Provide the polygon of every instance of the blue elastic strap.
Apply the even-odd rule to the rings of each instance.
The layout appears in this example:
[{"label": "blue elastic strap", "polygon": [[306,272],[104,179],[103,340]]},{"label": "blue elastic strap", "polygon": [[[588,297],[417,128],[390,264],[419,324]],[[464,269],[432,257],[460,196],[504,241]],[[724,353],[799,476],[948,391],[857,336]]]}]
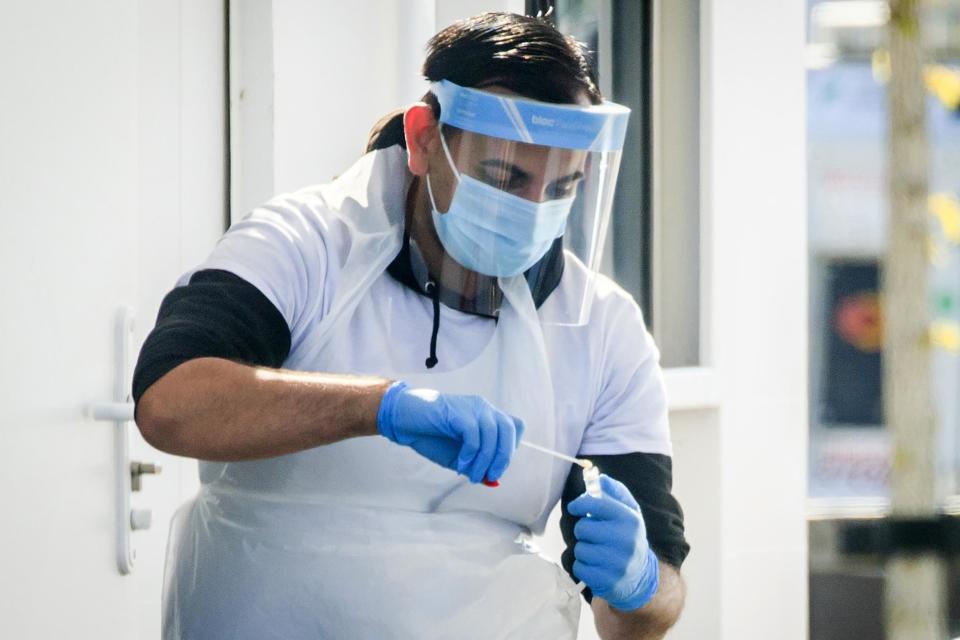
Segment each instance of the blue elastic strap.
[{"label": "blue elastic strap", "polygon": [[533,144],[555,147],[593,151],[620,151],[623,147],[630,109],[622,105],[606,101],[599,105],[585,106],[547,103],[528,99],[508,96],[460,86],[446,80],[431,84],[431,91],[437,97],[441,107],[440,122],[479,134]]}]

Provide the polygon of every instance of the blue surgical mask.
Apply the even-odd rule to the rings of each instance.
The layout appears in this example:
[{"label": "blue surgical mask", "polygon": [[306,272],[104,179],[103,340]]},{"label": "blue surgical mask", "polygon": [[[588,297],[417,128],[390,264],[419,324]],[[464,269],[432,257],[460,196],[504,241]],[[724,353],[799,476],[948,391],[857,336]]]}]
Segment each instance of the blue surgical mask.
[{"label": "blue surgical mask", "polygon": [[575,197],[536,202],[511,194],[457,171],[441,132],[441,141],[449,166],[459,181],[447,212],[441,213],[437,210],[428,173],[427,184],[434,224],[445,251],[462,266],[482,274],[492,276],[512,276],[522,273],[531,267],[545,255],[555,240],[562,235]]}]

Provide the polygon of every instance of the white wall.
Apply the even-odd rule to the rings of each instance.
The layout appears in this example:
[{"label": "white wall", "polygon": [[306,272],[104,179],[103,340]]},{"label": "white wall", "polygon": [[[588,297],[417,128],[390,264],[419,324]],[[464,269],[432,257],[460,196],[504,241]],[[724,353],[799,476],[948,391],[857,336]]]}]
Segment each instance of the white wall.
[{"label": "white wall", "polygon": [[[130,302],[137,293],[133,270],[114,271],[117,264],[134,264],[137,216],[116,217],[119,211],[137,211],[137,6],[122,2],[18,4],[6,5],[0,27],[0,257],[3,297],[0,331],[4,345],[4,362],[0,369],[0,450],[3,456],[0,472],[4,511],[0,537],[0,637],[119,637],[135,625],[135,593],[126,589],[121,577],[103,570],[114,566],[110,430],[84,423],[80,404],[110,392],[113,377],[111,316],[118,294]],[[95,600],[81,594],[94,593],[117,612],[106,620]],[[58,20],[50,20],[49,10],[57,10]],[[83,167],[99,167],[100,172],[84,172]]]},{"label": "white wall", "polygon": [[[718,415],[719,527],[711,533],[720,537],[720,571],[719,590],[722,638],[805,638],[807,625],[805,516],[807,317],[805,190],[804,2],[800,0],[703,0],[702,78],[703,183],[702,200],[705,228],[708,360],[717,373],[720,402]],[[686,508],[695,510],[703,501],[691,501]]]},{"label": "white wall", "polygon": [[232,31],[233,117],[237,130],[233,133],[234,197],[232,212],[234,220],[275,194],[330,180],[363,154],[370,129],[385,113],[418,100],[428,89],[419,72],[427,40],[442,26],[483,11],[500,10],[523,11],[523,0],[373,0],[359,4],[329,0],[231,0],[231,20],[237,22]]},{"label": "white wall", "polygon": [[402,75],[395,52],[401,50],[398,25],[402,4],[394,2],[347,3],[306,0],[286,0],[274,3],[273,15],[275,70],[275,189],[280,192],[331,179],[363,154],[369,128],[382,115],[399,104],[398,80]]}]

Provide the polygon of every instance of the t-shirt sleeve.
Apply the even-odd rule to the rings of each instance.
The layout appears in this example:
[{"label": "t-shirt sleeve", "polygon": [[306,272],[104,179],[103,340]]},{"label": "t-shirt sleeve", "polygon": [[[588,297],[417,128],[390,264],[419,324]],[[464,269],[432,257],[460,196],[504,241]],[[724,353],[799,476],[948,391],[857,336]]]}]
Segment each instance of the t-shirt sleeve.
[{"label": "t-shirt sleeve", "polygon": [[579,451],[580,455],[607,455],[640,452],[672,455],[668,420],[668,409],[659,351],[645,325],[641,310],[629,295],[621,290],[610,294],[610,298],[602,301],[604,326],[601,348],[600,379],[596,401],[584,432]]},{"label": "t-shirt sleeve", "polygon": [[322,207],[312,206],[311,195],[304,191],[276,197],[253,211],[232,226],[218,242],[207,259],[195,269],[182,277],[177,284],[184,285],[193,273],[200,270],[220,270],[232,273],[257,288],[279,311],[290,329],[292,348],[299,344],[307,328],[308,320],[315,321],[323,316],[330,297],[330,264],[337,260],[338,235],[341,231],[328,217],[318,214]]}]

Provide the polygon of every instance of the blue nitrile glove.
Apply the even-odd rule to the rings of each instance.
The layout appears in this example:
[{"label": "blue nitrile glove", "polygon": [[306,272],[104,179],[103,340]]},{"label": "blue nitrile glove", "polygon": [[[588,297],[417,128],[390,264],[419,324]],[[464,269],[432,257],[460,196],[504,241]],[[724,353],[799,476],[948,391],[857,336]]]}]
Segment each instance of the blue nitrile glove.
[{"label": "blue nitrile glove", "polygon": [[421,388],[409,388],[406,383],[396,382],[387,391],[382,399],[377,418],[379,432],[393,442],[410,447],[433,462],[467,476],[473,482],[496,481],[505,471],[523,434],[524,426],[521,420],[498,410],[480,396],[444,394],[434,390]]},{"label": "blue nitrile glove", "polygon": [[571,515],[580,517],[573,530],[577,541],[574,547],[575,560],[572,572],[589,587],[595,596],[603,598],[613,607],[623,610],[637,609],[647,604],[656,592],[659,584],[659,561],[647,542],[645,523],[639,506],[625,485],[601,473],[600,480],[604,495],[598,499],[585,493],[569,503],[568,510]]}]

